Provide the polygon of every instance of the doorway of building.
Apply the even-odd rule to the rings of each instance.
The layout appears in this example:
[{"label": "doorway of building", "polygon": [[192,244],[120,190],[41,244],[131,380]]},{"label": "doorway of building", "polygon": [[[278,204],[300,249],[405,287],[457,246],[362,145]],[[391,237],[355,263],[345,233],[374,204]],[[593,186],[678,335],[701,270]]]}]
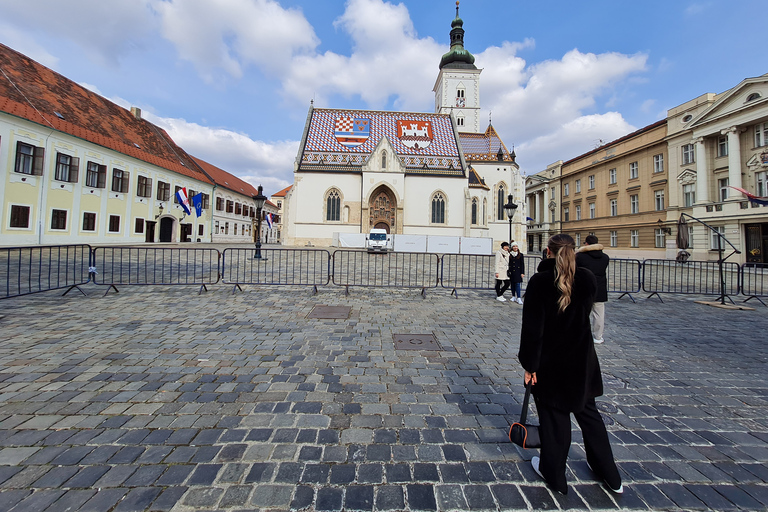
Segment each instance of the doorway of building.
[{"label": "doorway of building", "polygon": [[192,224],[186,223],[188,224],[181,224],[181,232],[180,236],[181,242],[191,242],[192,228]]},{"label": "doorway of building", "polygon": [[373,192],[369,205],[369,224],[372,228],[383,229],[389,234],[396,230],[396,202],[393,194],[391,190],[385,186],[381,186]]},{"label": "doorway of building", "polygon": [[768,263],[768,255],[765,254],[768,249],[768,223],[760,224],[748,224],[745,226],[746,248],[746,263]]},{"label": "doorway of building", "polygon": [[150,243],[155,241],[155,237],[156,221],[146,221],[145,237],[145,241]]},{"label": "doorway of building", "polygon": [[171,217],[165,217],[160,219],[160,231],[159,242],[173,242],[173,237],[174,219]]}]

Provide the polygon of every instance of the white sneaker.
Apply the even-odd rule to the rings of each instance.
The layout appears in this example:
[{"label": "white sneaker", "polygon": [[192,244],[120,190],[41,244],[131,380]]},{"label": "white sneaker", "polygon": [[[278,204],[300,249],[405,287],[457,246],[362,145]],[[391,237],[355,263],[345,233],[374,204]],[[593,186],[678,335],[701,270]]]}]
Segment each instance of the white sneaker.
[{"label": "white sneaker", "polygon": [[[623,494],[623,483],[616,489],[612,488],[608,483],[607,481],[603,480],[603,482],[606,488],[607,488],[612,492],[616,494]],[[590,470],[591,471],[596,475],[598,474],[592,469],[590,464],[587,461],[587,465]]]},{"label": "white sneaker", "polygon": [[521,305],[523,305],[523,301],[522,298],[518,297],[517,299],[516,297],[516,302]]},{"label": "white sneaker", "polygon": [[604,343],[604,339],[600,338],[601,339],[595,338],[593,338],[593,342],[596,344],[600,344]]},{"label": "white sneaker", "polygon": [[501,302],[505,302],[508,300],[506,299],[502,296],[498,296],[496,299],[497,301]]},{"label": "white sneaker", "polygon": [[540,457],[536,456],[533,456],[531,460],[531,464],[533,469],[539,477],[546,481],[541,473],[539,469],[540,461]]}]

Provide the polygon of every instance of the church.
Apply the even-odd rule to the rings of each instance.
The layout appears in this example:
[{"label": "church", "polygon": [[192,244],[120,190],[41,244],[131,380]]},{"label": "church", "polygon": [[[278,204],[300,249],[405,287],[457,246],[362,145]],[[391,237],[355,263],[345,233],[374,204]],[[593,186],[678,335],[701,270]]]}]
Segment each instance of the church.
[{"label": "church", "polygon": [[475,66],[475,57],[464,48],[464,30],[457,1],[456,16],[451,24],[450,49],[441,59],[434,88],[436,112],[430,113],[310,108],[294,167],[294,182],[286,196],[284,206],[284,245],[295,246],[331,246],[335,234],[361,234],[378,227],[392,234],[491,238],[494,247],[509,238],[510,224],[504,209],[510,194],[519,206],[511,224],[512,240],[525,239],[524,184],[514,150],[510,151],[490,123],[484,131],[480,130],[480,69]]}]

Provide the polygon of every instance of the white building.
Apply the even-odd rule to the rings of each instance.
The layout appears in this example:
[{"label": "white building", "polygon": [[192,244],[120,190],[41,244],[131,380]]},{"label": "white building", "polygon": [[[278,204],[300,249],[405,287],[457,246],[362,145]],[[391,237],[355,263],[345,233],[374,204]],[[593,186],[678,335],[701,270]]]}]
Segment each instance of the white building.
[{"label": "white building", "polygon": [[491,125],[483,132],[479,132],[480,89],[479,84],[481,70],[474,65],[474,58],[463,46],[463,21],[457,14],[452,23],[450,51],[442,57],[435,87],[435,113],[419,113],[310,108],[294,170],[294,183],[286,194],[283,206],[283,244],[331,246],[334,233],[366,233],[375,227],[394,234],[409,234],[488,237],[497,242],[509,239],[510,224],[502,208],[510,194],[520,203],[512,228],[512,239],[525,239],[524,184],[513,152],[509,151]]}]

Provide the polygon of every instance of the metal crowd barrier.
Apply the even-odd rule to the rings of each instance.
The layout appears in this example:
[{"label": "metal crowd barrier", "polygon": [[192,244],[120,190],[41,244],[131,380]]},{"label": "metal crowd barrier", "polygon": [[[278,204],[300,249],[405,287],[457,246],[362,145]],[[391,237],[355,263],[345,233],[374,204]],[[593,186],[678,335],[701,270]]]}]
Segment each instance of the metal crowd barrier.
[{"label": "metal crowd barrier", "polygon": [[66,288],[62,296],[77,288],[84,296],[85,292],[79,287],[91,281],[89,271],[91,252],[90,245],[74,245],[46,246],[0,248],[0,281],[2,288],[0,295],[1,299]]},{"label": "metal crowd barrier", "polygon": [[607,270],[608,288],[608,292],[617,293],[622,294],[617,298],[620,299],[626,295],[634,302],[636,302],[632,294],[641,292],[642,282],[641,274],[642,264],[639,260],[628,259],[610,258]]},{"label": "metal crowd barrier", "polygon": [[331,256],[329,251],[320,249],[281,249],[261,248],[257,254],[256,249],[236,248],[227,248],[223,250],[222,265],[222,282],[226,284],[234,284],[233,293],[238,289],[242,290],[241,285],[307,285],[313,287],[313,293],[317,292],[317,285],[328,285],[330,281]]},{"label": "metal crowd barrier", "polygon": [[[672,260],[659,260],[649,259],[643,261],[642,287],[644,292],[650,293],[649,298],[656,294],[661,301],[660,293],[706,295],[721,295],[720,275],[717,261],[693,261],[679,262]],[[737,295],[739,291],[740,269],[738,263],[728,262],[723,262],[723,274],[725,281],[725,296]]]},{"label": "metal crowd barrier", "polygon": [[135,247],[115,246],[94,248],[92,262],[95,273],[93,280],[95,284],[108,285],[105,295],[112,289],[118,292],[117,285],[191,285],[200,286],[199,294],[209,286],[216,283],[220,280],[219,267],[221,253],[215,249]]},{"label": "metal crowd barrier", "polygon": [[[495,255],[446,254],[441,258],[440,277],[441,287],[452,289],[451,294],[458,297],[458,289],[477,290],[490,290],[495,289]],[[524,255],[525,277],[523,278],[522,289],[525,289],[530,275],[535,273],[541,258],[537,256]]]},{"label": "metal crowd barrier", "polygon": [[768,264],[758,263],[751,263],[742,265],[741,270],[741,293],[749,297],[742,302],[746,302],[752,299],[756,299],[765,306],[766,305],[761,298],[768,297]]},{"label": "metal crowd barrier", "polygon": [[364,251],[338,250],[333,253],[332,260],[333,269],[332,278],[334,284],[346,287],[345,293],[349,293],[349,286],[381,287],[421,288],[422,297],[426,295],[426,288],[437,288],[439,279],[439,258],[437,254],[423,253],[393,252],[379,253]]}]

